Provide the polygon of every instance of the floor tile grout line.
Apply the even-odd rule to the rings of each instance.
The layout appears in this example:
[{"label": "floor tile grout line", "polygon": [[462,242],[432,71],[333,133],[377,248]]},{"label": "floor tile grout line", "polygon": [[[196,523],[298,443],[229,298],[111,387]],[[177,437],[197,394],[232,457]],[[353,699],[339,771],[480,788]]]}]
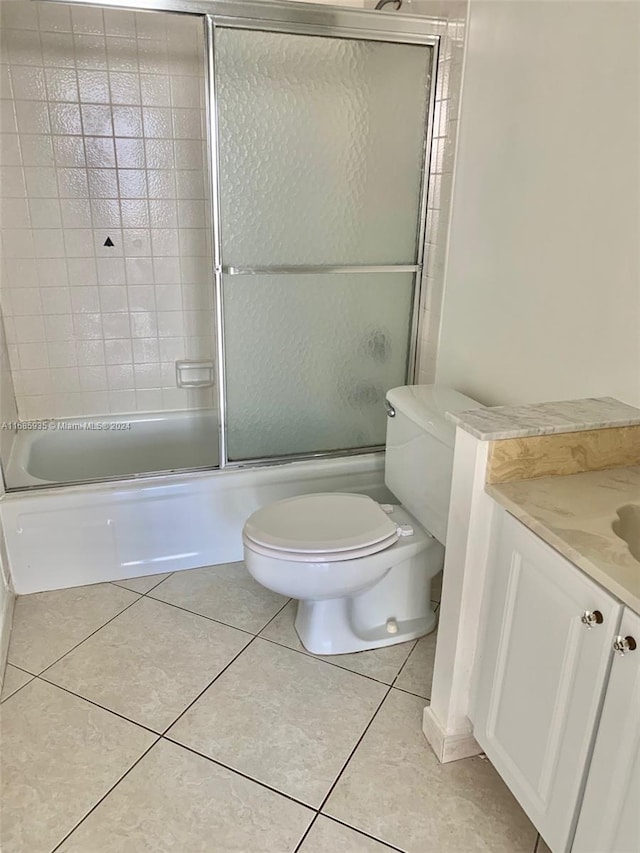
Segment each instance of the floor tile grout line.
[{"label": "floor tile grout line", "polygon": [[313,806],[246,773],[206,754],[171,737],[164,734],[160,738],[172,744],[204,759],[272,792],[304,808],[317,814],[319,813],[319,808]]},{"label": "floor tile grout line", "polygon": [[60,841],[51,851],[51,853],[56,853],[60,848],[81,825],[101,804],[140,762],[156,745],[161,740],[161,736],[157,736],[156,739],[117,780],[99,799],[89,810]]},{"label": "floor tile grout line", "polygon": [[88,703],[140,728],[141,728],[157,737],[161,737],[161,732],[153,729],[148,726],[109,708],[72,690],[47,679],[41,675],[33,677],[44,683],[59,689],[72,696]]},{"label": "floor tile grout line", "polygon": [[240,628],[231,624],[195,611],[172,602],[157,598],[156,598],[149,594],[145,594],[140,597],[145,597],[152,601],[170,606],[198,617],[206,619],[220,625],[236,630],[254,637],[258,636],[258,634],[245,628]]},{"label": "floor tile grout line", "polygon": [[[175,572],[175,571],[168,573],[168,575],[144,592],[139,594],[146,596],[153,590],[160,586],[164,582],[170,579]],[[139,592],[136,590],[131,590],[130,588],[123,585],[122,581],[108,581],[112,584],[124,589],[134,592]],[[129,579],[123,579],[126,580],[133,580],[133,578]]]},{"label": "floor tile grout line", "polygon": [[[51,686],[56,687],[73,696],[105,711],[148,732],[156,737],[155,745],[160,739],[164,739],[212,762],[300,805],[319,813],[334,788],[347,765],[386,699],[393,689],[390,685],[385,685],[387,689],[384,696],[369,722],[341,768],[330,790],[319,807],[315,807],[259,780],[256,778],[199,751],[167,735],[167,733],[227,668],[231,666],[257,637],[256,635],[247,645],[243,647],[225,667],[178,716],[167,727],[163,732],[159,732],[137,721],[57,684],[46,679],[41,676],[33,676],[32,680],[37,679]],[[351,828],[356,828],[344,823]]]},{"label": "floor tile grout line", "polygon": [[421,694],[416,693],[412,691],[399,687],[395,684],[391,685],[392,690],[395,690],[414,697],[422,700],[429,703],[431,701],[430,697],[426,697]]},{"label": "floor tile grout line", "polygon": [[379,704],[365,728],[343,764],[329,790],[325,796],[318,810],[321,813],[341,778],[344,772],[363,740],[384,704],[392,689],[392,686],[388,686],[386,691]]},{"label": "floor tile grout line", "polygon": [[37,677],[41,676],[68,654],[76,649],[108,624],[110,623],[131,607],[138,603],[138,602],[142,597],[140,594],[132,593],[137,595],[137,598],[93,631],[51,663],[35,674]]},{"label": "floor tile grout line", "polygon": [[6,666],[11,666],[16,669],[20,670],[20,671],[33,677],[37,675],[7,660],[6,662],[5,671],[5,678],[6,676]]},{"label": "floor tile grout line", "polygon": [[201,697],[223,673],[252,643],[258,637],[253,635],[246,645],[242,647],[224,667],[198,694],[180,713],[170,724],[160,731],[152,729],[152,728],[103,705],[76,692],[44,677],[45,669],[40,675],[32,676],[52,686],[59,688],[67,693],[83,700],[122,719],[146,730],[158,737],[163,737],[169,730]]},{"label": "floor tile grout line", "polygon": [[29,684],[32,680],[37,679],[45,683],[58,688],[69,694],[101,709],[137,726],[142,728],[158,737],[162,737],[203,694],[215,681],[248,647],[254,640],[258,638],[257,635],[251,635],[251,639],[225,666],[205,687],[195,698],[167,727],[160,731],[155,730],[144,724],[132,718],[118,712],[100,703],[55,682],[45,677],[48,668],[42,671],[39,675],[35,675],[28,673],[31,677],[29,681],[20,687],[4,700],[3,703],[13,696]]},{"label": "floor tile grout line", "polygon": [[198,694],[169,725],[160,733],[164,737],[168,731],[176,724],[205,693],[249,647],[258,638],[255,634],[233,657]]},{"label": "floor tile grout line", "polygon": [[299,853],[301,848],[318,818],[320,813],[316,811],[312,819],[294,850],[293,853]]},{"label": "floor tile grout line", "polygon": [[[317,660],[339,669],[362,677],[373,681],[377,684],[381,684],[387,687],[393,686],[388,682],[383,681],[372,676],[353,670],[334,662],[326,660],[322,657],[307,651],[293,648],[273,639],[258,634],[256,638],[289,650],[309,658]],[[407,658],[410,656],[411,652],[409,652]]]},{"label": "floor tile grout line", "polygon": [[7,696],[1,699],[0,700],[0,704],[4,704],[6,702],[34,680],[39,677],[28,673],[24,673],[29,675],[31,677],[27,681]]},{"label": "floor tile grout line", "polygon": [[350,829],[364,836],[381,844],[398,853],[408,853],[404,850],[387,841],[385,841],[367,832],[330,815],[320,812],[319,814],[325,818]]},{"label": "floor tile grout line", "polygon": [[268,621],[260,630],[255,636],[259,637],[262,631],[264,631],[280,614],[291,602],[293,600],[289,598]]},{"label": "floor tile grout line", "polygon": [[[424,637],[428,636],[432,633],[437,632],[439,623],[438,619],[433,631],[418,638],[406,659],[394,679],[391,685],[392,687],[396,687],[396,682],[407,665],[420,640]],[[436,614],[439,607],[439,604],[433,609]],[[399,687],[395,689],[403,690]],[[407,693],[412,691],[403,691]],[[415,696],[420,694],[411,694]],[[435,603],[432,599],[431,603]],[[425,698],[424,696],[419,698]]]},{"label": "floor tile grout line", "polygon": [[[353,671],[307,652],[291,648],[268,638],[260,636],[260,632],[253,634],[245,630],[194,612],[178,605],[155,598],[149,594],[164,582],[162,581],[146,593],[139,593],[124,587],[119,587],[135,594],[137,598],[46,667],[39,673],[31,673],[15,664],[11,665],[31,676],[29,681],[12,694],[9,698],[36,679],[62,690],[123,720],[139,727],[155,736],[155,740],[148,748],[70,831],[54,849],[54,853],[115,788],[156,744],[163,739],[206,759],[248,780],[315,812],[314,817],[295,850],[300,847],[321,811],[324,807],[348,765],[394,686],[364,674]],[[329,791],[317,809],[285,793],[197,751],[165,735],[209,688],[240,656],[257,638],[315,659],[356,675],[360,675],[382,685],[387,688],[383,697],[368,723],[340,770]],[[160,733],[144,725],[49,680],[43,675],[67,655],[76,649],[127,610],[138,602],[143,596],[162,604],[167,604],[178,609],[240,631],[252,637],[247,643],[203,689],[185,709]],[[263,631],[282,611],[289,604],[287,600],[259,631]],[[395,678],[393,684],[406,665],[418,641],[416,641]],[[367,834],[328,815],[324,816],[366,836]],[[367,836],[377,841],[374,836]]]}]

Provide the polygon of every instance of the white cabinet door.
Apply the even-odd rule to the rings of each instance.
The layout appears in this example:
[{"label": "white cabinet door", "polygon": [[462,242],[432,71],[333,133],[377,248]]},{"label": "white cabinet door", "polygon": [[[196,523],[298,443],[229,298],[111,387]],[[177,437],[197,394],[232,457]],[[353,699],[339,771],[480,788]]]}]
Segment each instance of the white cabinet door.
[{"label": "white cabinet door", "polygon": [[612,666],[575,838],[572,853],[639,853],[640,849],[640,617],[625,609],[619,633],[622,638],[629,636],[635,639],[637,648],[623,655],[615,654]]},{"label": "white cabinet door", "polygon": [[[474,735],[552,850],[561,853],[568,850],[577,817],[577,808],[605,682],[612,655],[612,645],[622,607],[597,584],[506,512],[499,512],[490,562],[484,641],[481,648],[473,717]],[[601,613],[602,622],[589,629],[580,619],[585,612]]]}]

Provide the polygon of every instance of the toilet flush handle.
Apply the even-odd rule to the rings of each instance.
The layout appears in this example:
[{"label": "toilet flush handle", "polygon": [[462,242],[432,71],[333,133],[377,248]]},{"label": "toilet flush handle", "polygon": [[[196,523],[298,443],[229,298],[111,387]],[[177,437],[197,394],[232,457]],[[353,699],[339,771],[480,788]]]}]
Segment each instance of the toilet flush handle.
[{"label": "toilet flush handle", "polygon": [[391,418],[395,417],[396,411],[395,413],[395,409],[385,397],[384,405],[386,410],[387,416]]}]

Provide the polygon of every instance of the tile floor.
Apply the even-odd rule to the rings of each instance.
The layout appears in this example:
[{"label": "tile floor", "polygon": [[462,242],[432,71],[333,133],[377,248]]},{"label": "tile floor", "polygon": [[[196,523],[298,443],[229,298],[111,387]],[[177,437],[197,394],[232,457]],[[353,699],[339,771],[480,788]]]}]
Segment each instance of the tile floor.
[{"label": "tile floor", "polygon": [[326,659],[305,653],[294,630],[295,604],[256,585],[240,562],[183,572],[32,595],[18,598],[2,698],[2,812],[0,846],[4,853],[128,853],[175,851],[179,853],[381,853],[392,850],[414,853],[534,853],[538,835],[488,761],[480,756],[444,766],[437,763],[421,732],[421,713],[429,697],[436,636],[373,651]]}]

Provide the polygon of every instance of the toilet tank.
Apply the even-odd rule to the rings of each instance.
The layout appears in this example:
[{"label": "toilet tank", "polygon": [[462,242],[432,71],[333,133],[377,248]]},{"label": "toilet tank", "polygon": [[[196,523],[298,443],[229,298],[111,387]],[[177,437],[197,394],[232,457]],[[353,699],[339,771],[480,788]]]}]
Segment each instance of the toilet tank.
[{"label": "toilet tank", "polygon": [[450,388],[437,385],[415,385],[395,388],[387,392],[388,412],[386,439],[385,483],[398,500],[437,540],[446,545],[447,522],[451,487],[455,433],[455,425],[446,419],[446,412],[458,412],[481,407],[478,402]]}]

